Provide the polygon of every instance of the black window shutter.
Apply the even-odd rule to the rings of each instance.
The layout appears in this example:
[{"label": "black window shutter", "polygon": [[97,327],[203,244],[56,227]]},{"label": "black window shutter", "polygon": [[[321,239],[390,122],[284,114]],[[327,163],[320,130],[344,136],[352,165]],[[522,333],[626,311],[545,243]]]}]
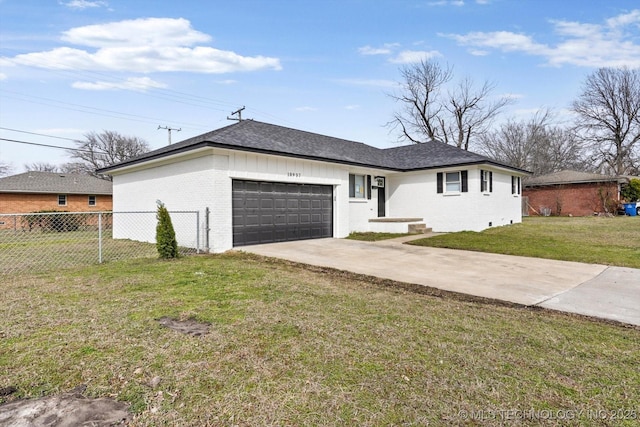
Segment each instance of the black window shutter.
[{"label": "black window shutter", "polygon": [[520,194],[521,194],[521,179],[519,176],[517,179],[517,193]]},{"label": "black window shutter", "polygon": [[437,173],[437,193],[443,193],[443,173]]},{"label": "black window shutter", "polygon": [[515,177],[513,176],[511,176],[511,182],[512,190],[512,194],[515,194],[516,193],[515,188]]},{"label": "black window shutter", "polygon": [[464,171],[461,171],[461,182],[462,180],[461,187],[461,191],[464,192],[468,192],[468,173],[466,170],[462,170]]},{"label": "black window shutter", "polygon": [[349,197],[354,198],[355,196],[355,175],[351,174],[349,176]]},{"label": "black window shutter", "polygon": [[480,190],[481,192],[485,191],[484,182],[485,171],[484,170],[480,170]]},{"label": "black window shutter", "polygon": [[492,192],[493,190],[493,186],[492,173],[493,172],[489,171],[489,192]]},{"label": "black window shutter", "polygon": [[371,195],[372,189],[371,185],[372,183],[372,179],[371,175],[367,175],[367,199],[371,200]]}]

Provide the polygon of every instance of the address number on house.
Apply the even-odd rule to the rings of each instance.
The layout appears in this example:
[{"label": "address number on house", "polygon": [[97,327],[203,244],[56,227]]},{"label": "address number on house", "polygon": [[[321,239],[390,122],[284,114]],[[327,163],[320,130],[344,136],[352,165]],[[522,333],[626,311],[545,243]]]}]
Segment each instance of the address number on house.
[{"label": "address number on house", "polygon": [[301,177],[302,175],[302,173],[298,172],[288,172],[287,175],[289,177]]}]

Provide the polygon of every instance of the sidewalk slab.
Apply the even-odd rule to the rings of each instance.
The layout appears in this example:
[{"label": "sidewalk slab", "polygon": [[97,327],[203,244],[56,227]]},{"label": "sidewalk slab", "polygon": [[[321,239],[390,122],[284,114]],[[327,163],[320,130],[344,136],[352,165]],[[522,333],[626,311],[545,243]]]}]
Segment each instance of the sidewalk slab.
[{"label": "sidewalk slab", "polygon": [[590,280],[578,286],[539,304],[541,307],[568,312],[576,313],[618,321],[635,325],[640,325],[640,269],[609,267],[604,272]]},{"label": "sidewalk slab", "polygon": [[318,266],[327,267],[403,282],[423,285],[445,290],[507,301],[525,305],[535,305],[560,295],[592,279],[605,271],[606,266],[495,254],[405,245],[397,241],[367,242],[328,238],[241,247],[241,251]]}]

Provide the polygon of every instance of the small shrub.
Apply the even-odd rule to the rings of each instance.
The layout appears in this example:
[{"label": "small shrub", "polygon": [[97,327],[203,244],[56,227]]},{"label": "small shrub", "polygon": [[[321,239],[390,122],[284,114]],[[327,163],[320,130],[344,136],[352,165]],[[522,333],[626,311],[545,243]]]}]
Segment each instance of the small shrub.
[{"label": "small shrub", "polygon": [[178,247],[175,233],[169,212],[162,202],[158,201],[157,219],[158,221],[156,229],[156,246],[160,258],[165,259],[176,258],[179,256],[178,251]]}]

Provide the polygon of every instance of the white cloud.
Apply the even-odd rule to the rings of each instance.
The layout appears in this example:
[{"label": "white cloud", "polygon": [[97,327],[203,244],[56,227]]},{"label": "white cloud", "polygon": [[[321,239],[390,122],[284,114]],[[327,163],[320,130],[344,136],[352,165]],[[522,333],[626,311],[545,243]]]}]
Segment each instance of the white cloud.
[{"label": "white cloud", "polygon": [[216,81],[216,83],[224,85],[228,85],[235,84],[239,81],[236,80],[230,79],[226,79],[224,80],[220,80]]},{"label": "white cloud", "polygon": [[487,50],[477,49],[470,49],[469,52],[471,55],[478,56],[486,56],[490,54],[491,53]]},{"label": "white cloud", "polygon": [[430,51],[420,51],[406,50],[401,52],[396,56],[389,59],[389,62],[399,64],[408,64],[415,63],[435,57],[443,56],[439,52],[434,50]]},{"label": "white cloud", "polygon": [[94,25],[73,28],[63,33],[62,40],[73,44],[98,48],[136,46],[159,46],[163,47],[174,46],[191,46],[198,43],[211,42],[211,36],[193,29],[189,21],[183,18],[142,18],[140,19],[130,20]]},{"label": "white cloud", "polygon": [[145,73],[166,72],[228,73],[242,71],[253,71],[267,69],[278,70],[282,68],[278,58],[259,56],[243,56],[234,52],[221,50],[197,44],[211,42],[211,36],[194,30],[188,20],[168,18],[147,18],[73,28],[63,33],[62,40],[75,45],[96,48],[92,50],[65,46],[46,51],[23,54],[10,58],[0,58],[0,62],[9,62],[16,64],[49,69],[99,70]]},{"label": "white cloud", "polygon": [[463,0],[440,0],[436,1],[433,1],[428,3],[429,6],[450,6],[448,5],[460,7],[465,5],[463,4],[465,4]]},{"label": "white cloud", "polygon": [[101,81],[90,83],[92,82],[74,82],[71,86],[77,89],[92,90],[124,90],[145,91],[152,88],[165,88],[167,85],[153,80],[147,77],[140,78],[129,78],[121,82],[107,82]]},{"label": "white cloud", "polygon": [[301,106],[303,107],[299,107],[295,108],[295,111],[302,112],[306,112],[317,111],[317,108],[312,107],[308,106]]},{"label": "white cloud", "polygon": [[0,73],[0,82],[1,80],[5,80],[9,77],[6,74],[2,73]]},{"label": "white cloud", "polygon": [[516,52],[544,58],[547,65],[560,66],[567,64],[586,67],[623,67],[640,68],[640,9],[607,19],[603,24],[582,23],[558,20],[550,21],[558,41],[554,44],[546,44],[538,42],[530,35],[505,31],[485,32],[473,32],[465,34],[439,34],[452,39],[461,45],[469,47],[472,54],[494,50],[505,52]]},{"label": "white cloud", "polygon": [[512,100],[515,100],[524,98],[524,96],[523,94],[511,93],[505,93],[501,95],[500,94],[500,98]]},{"label": "white cloud", "polygon": [[89,8],[108,7],[108,3],[106,1],[102,1],[96,0],[97,1],[81,0],[73,0],[66,2],[59,2],[63,5],[72,9],[77,9],[81,10]]},{"label": "white cloud", "polygon": [[360,108],[360,105],[347,105],[343,107],[345,108],[343,109],[350,110],[356,110]]},{"label": "white cloud", "polygon": [[387,55],[392,53],[393,49],[398,47],[400,45],[396,43],[385,43],[381,47],[375,48],[368,45],[358,49],[358,52],[363,55]]}]

